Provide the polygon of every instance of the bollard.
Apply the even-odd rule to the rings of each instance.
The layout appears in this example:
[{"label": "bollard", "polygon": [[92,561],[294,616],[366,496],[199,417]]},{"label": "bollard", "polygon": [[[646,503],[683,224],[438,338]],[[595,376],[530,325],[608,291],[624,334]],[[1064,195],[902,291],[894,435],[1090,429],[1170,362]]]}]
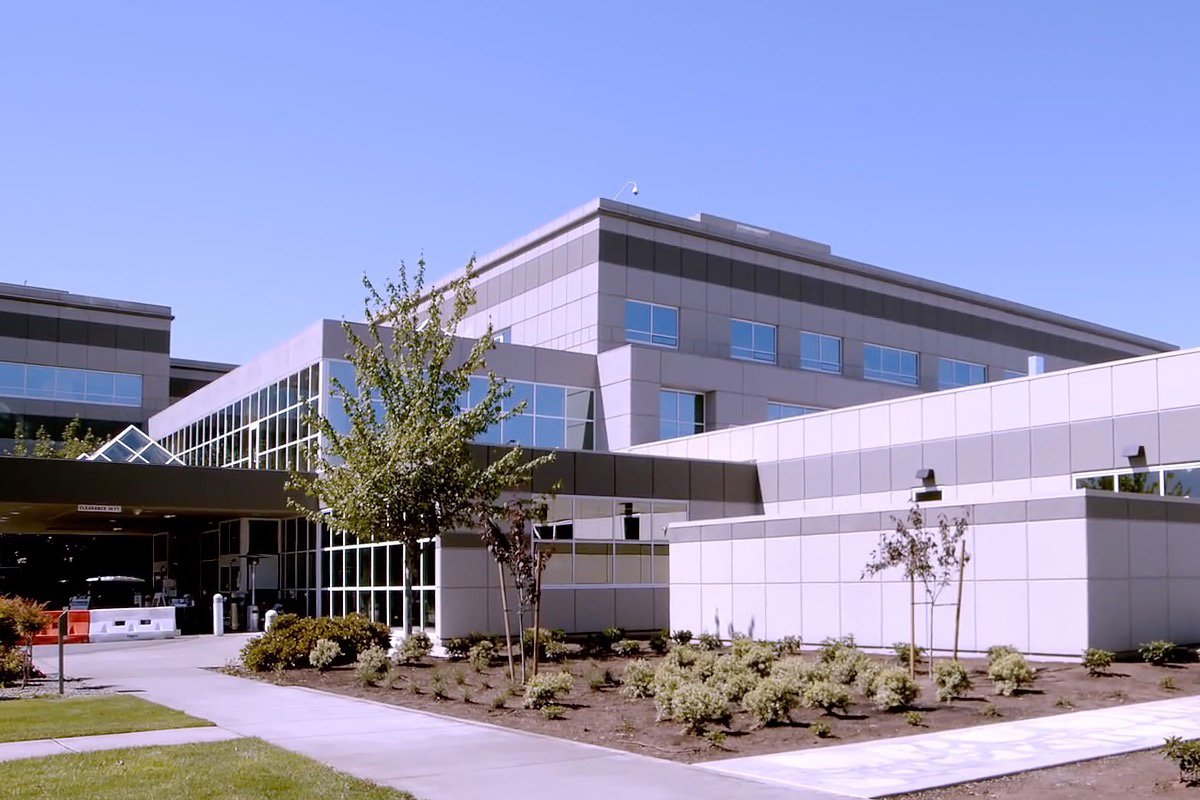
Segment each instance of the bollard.
[{"label": "bollard", "polygon": [[264,631],[270,632],[278,613],[275,609],[269,609],[265,615],[265,620]]},{"label": "bollard", "polygon": [[213,635],[220,636],[224,635],[224,598],[219,592],[213,596],[213,606],[212,610],[213,620]]},{"label": "bollard", "polygon": [[256,606],[252,605],[247,607],[247,623],[246,628],[248,632],[257,632],[259,629],[259,610]]}]

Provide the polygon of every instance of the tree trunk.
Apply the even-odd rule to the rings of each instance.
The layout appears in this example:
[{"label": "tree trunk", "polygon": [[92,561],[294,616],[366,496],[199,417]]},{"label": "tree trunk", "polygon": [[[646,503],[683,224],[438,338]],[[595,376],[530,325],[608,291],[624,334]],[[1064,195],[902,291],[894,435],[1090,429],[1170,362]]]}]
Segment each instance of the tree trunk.
[{"label": "tree trunk", "polygon": [[915,681],[916,671],[915,665],[916,635],[916,603],[915,576],[910,576],[910,640],[909,663],[909,678]]},{"label": "tree trunk", "polygon": [[402,592],[404,605],[402,618],[405,638],[411,636],[413,630],[412,609],[413,581],[413,560],[410,554],[413,548],[405,543],[405,563]]},{"label": "tree trunk", "polygon": [[953,643],[953,659],[957,662],[958,656],[962,602],[963,588],[966,558],[966,542],[963,540],[960,552],[957,594],[955,616],[955,627]]},{"label": "tree trunk", "polygon": [[510,616],[504,572],[502,564],[498,561],[496,565],[498,574],[502,608],[507,660],[509,669],[510,683],[515,683],[516,679],[515,666],[512,650],[512,644]]},{"label": "tree trunk", "polygon": [[526,682],[526,658],[524,645],[525,641],[524,611],[524,607],[519,604],[518,611],[519,637],[521,672],[520,679],[523,686]]},{"label": "tree trunk", "polygon": [[535,584],[533,598],[533,643],[532,666],[532,676],[538,675],[539,653],[540,623],[540,579],[541,575],[540,571],[535,570]]}]

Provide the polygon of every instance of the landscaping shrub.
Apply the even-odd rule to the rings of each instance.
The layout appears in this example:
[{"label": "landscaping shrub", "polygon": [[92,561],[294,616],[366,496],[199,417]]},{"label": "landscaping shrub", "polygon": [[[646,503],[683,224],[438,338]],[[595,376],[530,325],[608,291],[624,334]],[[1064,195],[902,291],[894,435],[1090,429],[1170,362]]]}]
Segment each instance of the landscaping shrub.
[{"label": "landscaping shrub", "polygon": [[722,655],[716,659],[711,672],[704,680],[705,684],[719,693],[728,702],[736,702],[742,699],[744,695],[756,687],[761,679],[760,674],[734,655]]},{"label": "landscaping shrub", "polygon": [[777,655],[774,646],[767,642],[754,640],[746,637],[739,637],[732,640],[732,656],[745,666],[760,676],[768,675],[777,659]]},{"label": "landscaping shrub", "polygon": [[778,656],[781,657],[793,655],[798,655],[801,651],[802,645],[802,641],[800,637],[792,635],[785,636],[775,643],[775,649]]},{"label": "landscaping shrub", "polygon": [[545,643],[543,650],[543,654],[545,659],[552,662],[560,662],[564,660],[570,651],[570,646],[565,642],[557,640],[552,640]]},{"label": "landscaping shrub", "polygon": [[327,639],[334,642],[340,647],[342,654],[332,665],[353,662],[359,653],[373,646],[387,650],[391,643],[391,634],[387,626],[371,622],[365,615],[355,614],[334,618],[323,617],[319,618],[300,617],[292,614],[280,614],[276,618],[271,630],[250,640],[241,651],[242,664],[249,670],[256,672],[270,671],[277,668],[290,669],[308,666],[308,656],[319,639]]},{"label": "landscaping shrub", "polygon": [[873,681],[871,699],[878,710],[891,711],[908,707],[919,696],[920,690],[916,682],[911,679],[905,669],[896,667],[881,670]]},{"label": "landscaping shrub", "polygon": [[857,671],[854,681],[854,686],[864,697],[871,698],[875,692],[877,680],[886,667],[868,659],[864,659],[857,666]]},{"label": "landscaping shrub", "polygon": [[802,697],[804,704],[810,707],[822,709],[825,713],[832,713],[836,711],[844,713],[849,707],[851,700],[849,692],[844,685],[830,680],[817,680],[804,689]]},{"label": "landscaping shrub", "polygon": [[742,700],[743,709],[754,717],[758,724],[763,726],[790,721],[790,713],[799,701],[799,694],[794,686],[779,678],[769,677],[762,680],[752,689],[746,693]]},{"label": "landscaping shrub", "polygon": [[815,721],[809,726],[809,730],[818,738],[829,738],[832,734],[832,730],[828,723],[821,721]]},{"label": "landscaping shrub", "polygon": [[319,639],[310,651],[308,657],[309,663],[320,672],[326,671],[342,654],[340,646],[335,642],[328,639]]},{"label": "landscaping shrub", "polygon": [[466,658],[473,644],[465,637],[455,637],[443,641],[443,646],[448,657],[452,660],[460,660]]},{"label": "landscaping shrub", "polygon": [[414,631],[402,641],[396,651],[396,661],[400,664],[407,664],[419,662],[430,654],[432,650],[432,642],[429,636],[423,631]]},{"label": "landscaping shrub", "polygon": [[1185,741],[1176,735],[1166,739],[1161,752],[1166,759],[1174,762],[1179,769],[1181,782],[1190,784],[1200,781],[1200,740]]},{"label": "landscaping shrub", "polygon": [[988,669],[988,677],[993,681],[996,694],[1003,696],[1012,696],[1017,689],[1034,681],[1036,673],[1027,663],[1022,655],[1016,651],[1000,655],[992,661]]},{"label": "landscaping shrub", "polygon": [[923,715],[919,712],[911,709],[904,714],[905,721],[911,726],[918,727],[922,727],[924,724],[924,720]]},{"label": "landscaping shrub", "polygon": [[387,651],[379,647],[371,647],[358,654],[355,666],[355,676],[365,685],[371,685],[386,677],[389,666]]},{"label": "landscaping shrub", "polygon": [[[897,642],[893,644],[893,649],[900,664],[907,665],[910,663],[910,654],[914,649],[910,643],[904,642]],[[920,664],[925,650],[918,645],[915,649],[915,661]]]},{"label": "landscaping shrub", "polygon": [[677,645],[687,645],[693,640],[693,635],[690,630],[680,629],[675,631],[671,634],[671,638]]},{"label": "landscaping shrub", "polygon": [[790,684],[798,693],[802,693],[811,683],[821,680],[828,680],[828,670],[825,665],[813,664],[797,658],[780,660],[772,668],[771,677],[780,679]]},{"label": "landscaping shrub", "polygon": [[836,659],[845,651],[858,651],[853,635],[849,635],[844,637],[838,638],[830,637],[823,640],[818,650],[818,656],[821,663],[829,663]]},{"label": "landscaping shrub", "polygon": [[674,694],[679,687],[691,680],[686,671],[674,665],[667,663],[662,663],[656,670],[651,684],[659,721],[672,718]]},{"label": "landscaping shrub", "polygon": [[719,637],[715,635],[702,632],[698,638],[698,643],[701,650],[708,651],[716,651],[722,649],[722,643]]},{"label": "landscaping shrub", "polygon": [[979,715],[986,717],[993,718],[1002,716],[997,706],[993,702],[989,702],[979,708]]},{"label": "landscaping shrub", "polygon": [[694,647],[687,645],[673,647],[664,658],[664,663],[668,663],[680,668],[686,669],[692,667],[698,660],[700,653]]},{"label": "landscaping shrub", "polygon": [[933,674],[937,699],[942,702],[948,702],[957,697],[962,696],[971,690],[972,684],[967,669],[957,661],[940,661],[934,667]]},{"label": "landscaping shrub", "polygon": [[497,651],[496,645],[491,641],[485,639],[471,646],[467,654],[467,658],[471,668],[478,672],[482,672],[489,667]]},{"label": "landscaping shrub", "polygon": [[656,654],[662,655],[667,651],[670,641],[670,634],[665,628],[664,630],[656,632],[650,636],[648,643],[650,650]]},{"label": "landscaping shrub", "polygon": [[848,686],[854,684],[860,671],[870,671],[875,665],[868,656],[854,647],[840,649],[829,661],[825,662],[828,670],[829,679]]},{"label": "landscaping shrub", "polygon": [[633,698],[646,698],[654,696],[654,689],[655,667],[644,659],[636,659],[627,664],[623,674],[622,681],[623,685],[622,692],[625,696]]},{"label": "landscaping shrub", "polygon": [[1011,645],[995,645],[988,648],[986,652],[989,666],[998,658],[1006,655],[1015,654],[1021,652]]},{"label": "landscaping shrub", "polygon": [[683,723],[685,732],[699,735],[703,734],[709,723],[722,722],[728,719],[727,705],[724,697],[714,689],[699,683],[690,682],[679,685],[673,693],[671,706],[673,719]]},{"label": "landscaping shrub", "polygon": [[[545,649],[549,642],[553,641],[562,642],[566,633],[561,629],[554,629],[538,628],[538,635],[539,658],[545,657],[546,651]],[[526,657],[532,657],[533,651],[533,641],[534,629],[531,627],[524,630],[523,646]]]},{"label": "landscaping shrub", "polygon": [[1161,690],[1173,691],[1177,689],[1177,687],[1172,677],[1168,676],[1165,676],[1159,680],[1158,685]]},{"label": "landscaping shrub", "polygon": [[632,639],[622,639],[612,645],[613,651],[618,655],[624,657],[633,657],[641,654],[641,643]]},{"label": "landscaping shrub", "polygon": [[565,707],[555,704],[548,704],[540,707],[540,712],[545,720],[551,721],[563,719],[566,711]]},{"label": "landscaping shrub", "polygon": [[1164,666],[1169,663],[1177,645],[1172,642],[1159,640],[1140,644],[1138,648],[1139,654],[1145,662],[1158,666]]},{"label": "landscaping shrub", "polygon": [[1089,648],[1083,651],[1082,660],[1082,664],[1086,669],[1089,675],[1094,677],[1106,674],[1108,669],[1113,663],[1115,656],[1113,652],[1101,649],[1093,648]]},{"label": "landscaping shrub", "polygon": [[0,686],[7,686],[23,682],[28,667],[30,677],[44,677],[42,673],[34,668],[26,652],[15,647],[0,648]]},{"label": "landscaping shrub", "polygon": [[568,671],[544,672],[531,677],[526,684],[524,699],[525,708],[540,708],[551,703],[560,695],[569,694],[573,685],[573,677]]}]

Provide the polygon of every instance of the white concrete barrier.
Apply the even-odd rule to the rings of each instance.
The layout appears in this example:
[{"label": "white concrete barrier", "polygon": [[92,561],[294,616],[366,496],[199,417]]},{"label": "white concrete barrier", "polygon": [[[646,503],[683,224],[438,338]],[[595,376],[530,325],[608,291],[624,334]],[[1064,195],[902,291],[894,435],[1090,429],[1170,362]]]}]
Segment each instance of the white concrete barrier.
[{"label": "white concrete barrier", "polygon": [[90,623],[89,638],[91,642],[120,641],[128,640],[173,638],[179,635],[176,623],[176,609],[170,606],[162,607],[109,609],[97,609],[90,612]]}]

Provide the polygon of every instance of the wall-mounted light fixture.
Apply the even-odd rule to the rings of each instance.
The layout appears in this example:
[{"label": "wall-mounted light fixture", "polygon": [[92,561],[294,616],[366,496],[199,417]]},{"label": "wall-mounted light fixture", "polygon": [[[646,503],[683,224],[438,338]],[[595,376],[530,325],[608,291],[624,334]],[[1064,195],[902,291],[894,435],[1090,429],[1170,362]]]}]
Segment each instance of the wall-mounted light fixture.
[{"label": "wall-mounted light fixture", "polygon": [[1122,457],[1130,460],[1143,459],[1146,457],[1145,449],[1144,445],[1136,444],[1138,445],[1124,445],[1121,452]]}]

